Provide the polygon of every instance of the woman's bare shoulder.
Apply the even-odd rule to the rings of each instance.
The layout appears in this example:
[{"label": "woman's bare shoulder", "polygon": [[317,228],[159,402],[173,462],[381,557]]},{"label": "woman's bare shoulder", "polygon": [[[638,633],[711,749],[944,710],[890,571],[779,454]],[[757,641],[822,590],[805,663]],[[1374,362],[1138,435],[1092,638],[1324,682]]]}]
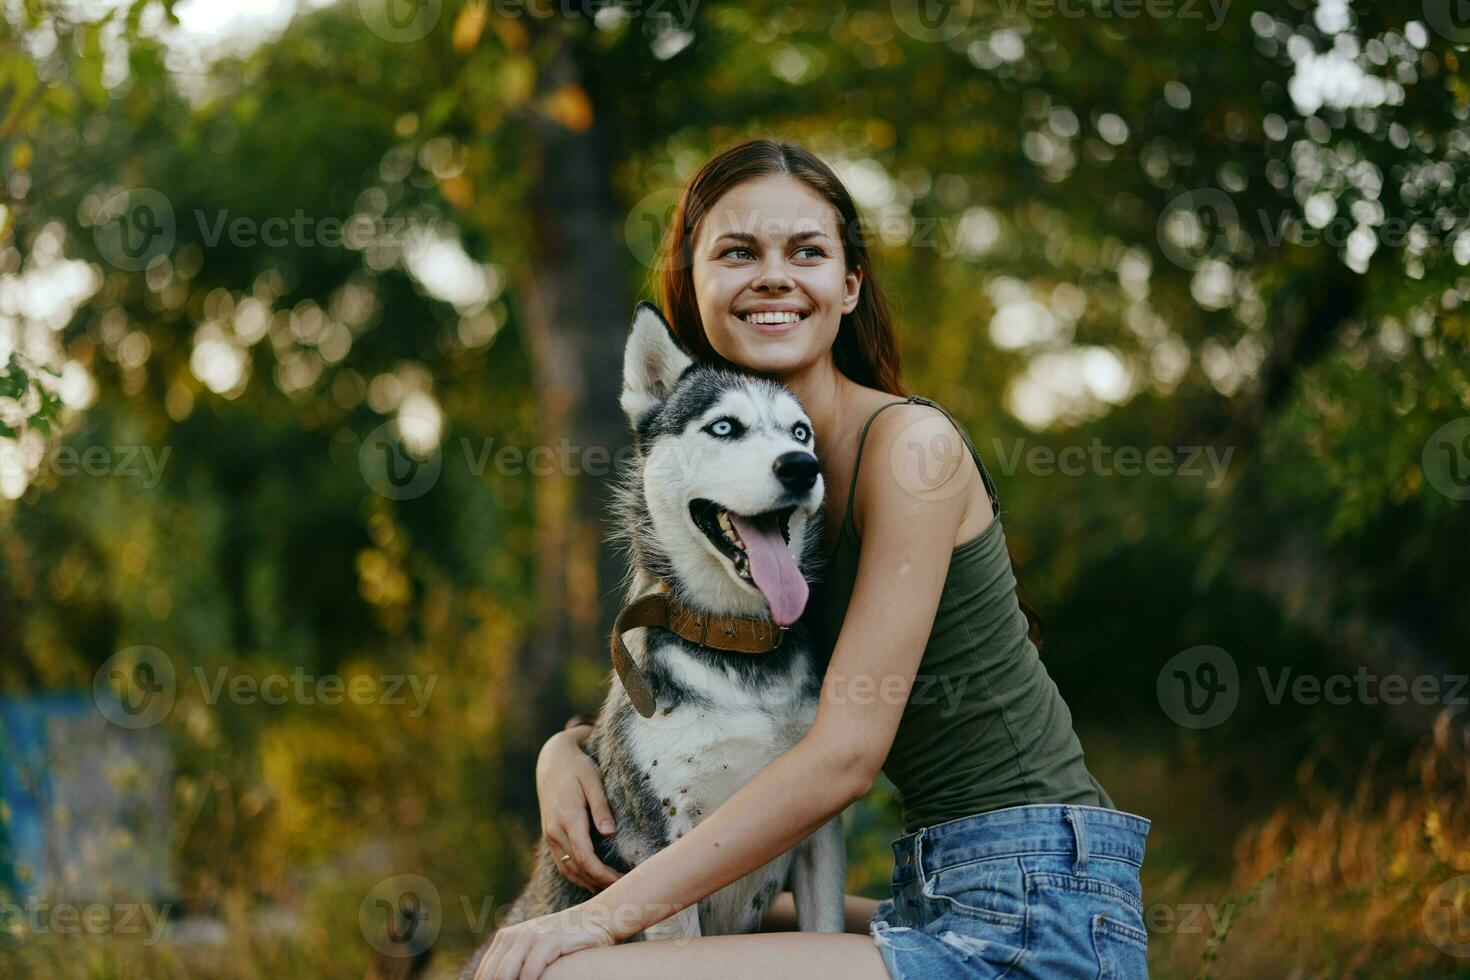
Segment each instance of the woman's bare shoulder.
[{"label": "woman's bare shoulder", "polygon": [[942,410],[919,403],[906,403],[883,411],[874,421],[866,440],[863,458],[875,461],[873,466],[865,462],[860,473],[854,518],[860,525],[873,507],[894,506],[909,514],[918,511],[935,518],[950,518],[963,522],[970,513],[989,514],[989,496],[963,436]]}]

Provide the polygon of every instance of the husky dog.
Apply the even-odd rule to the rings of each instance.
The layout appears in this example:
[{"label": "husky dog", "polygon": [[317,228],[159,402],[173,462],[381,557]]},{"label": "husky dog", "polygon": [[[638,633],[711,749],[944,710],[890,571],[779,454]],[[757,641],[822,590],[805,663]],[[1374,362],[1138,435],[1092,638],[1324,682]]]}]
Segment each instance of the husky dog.
[{"label": "husky dog", "polygon": [[[824,494],[809,420],[794,395],[777,383],[695,365],[677,344],[657,308],[642,302],[636,311],[625,354],[621,405],[636,433],[635,462],[618,493],[618,514],[630,558],[628,604],[618,626],[627,633],[631,664],[616,671],[586,749],[600,767],[618,830],[607,838],[592,830],[600,859],[625,872],[692,829],[808,730],[815,714],[821,678],[802,616],[819,547],[819,511]],[[792,850],[633,938],[653,940],[753,932],[788,878],[801,931],[842,932],[845,856],[839,815]],[[511,924],[569,908],[592,897],[559,874],[556,855],[541,841],[530,881],[501,923]],[[769,631],[780,643],[765,652],[731,652],[687,639],[689,616],[709,625],[706,642],[718,625]],[[628,611],[660,592],[686,614],[683,630],[624,623]],[[472,955],[461,977],[472,978],[488,944]]]}]

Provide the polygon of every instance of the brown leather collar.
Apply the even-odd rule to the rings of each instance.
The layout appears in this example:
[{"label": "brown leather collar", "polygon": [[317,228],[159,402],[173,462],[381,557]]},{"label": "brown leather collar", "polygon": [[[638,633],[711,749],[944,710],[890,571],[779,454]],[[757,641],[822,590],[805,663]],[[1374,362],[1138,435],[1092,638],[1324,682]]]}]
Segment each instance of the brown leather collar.
[{"label": "brown leather collar", "polygon": [[720,651],[751,654],[765,653],[780,648],[788,628],[778,626],[768,619],[711,615],[685,606],[663,590],[659,589],[624,606],[616,619],[611,638],[612,661],[625,690],[636,710],[645,718],[652,717],[656,707],[656,696],[643,673],[623,642],[622,634],[639,627],[656,626],[670,630],[689,642]]}]

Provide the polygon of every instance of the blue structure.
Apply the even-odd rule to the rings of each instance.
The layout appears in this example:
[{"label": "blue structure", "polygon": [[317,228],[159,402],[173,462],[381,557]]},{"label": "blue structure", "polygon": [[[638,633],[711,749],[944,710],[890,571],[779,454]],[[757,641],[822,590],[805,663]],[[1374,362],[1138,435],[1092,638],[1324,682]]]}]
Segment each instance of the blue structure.
[{"label": "blue structure", "polygon": [[177,895],[170,842],[172,774],[165,734],[158,728],[131,730],[112,725],[98,710],[90,695],[62,693],[0,699],[0,888],[11,901],[90,901],[109,900],[170,901]]}]

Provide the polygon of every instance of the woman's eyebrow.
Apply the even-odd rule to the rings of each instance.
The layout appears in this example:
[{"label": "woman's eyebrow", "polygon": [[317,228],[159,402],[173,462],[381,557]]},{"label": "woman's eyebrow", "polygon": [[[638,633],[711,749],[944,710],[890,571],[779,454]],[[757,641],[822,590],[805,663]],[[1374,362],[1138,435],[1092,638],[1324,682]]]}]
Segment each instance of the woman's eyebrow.
[{"label": "woman's eyebrow", "polygon": [[[748,232],[732,231],[727,231],[718,236],[715,240],[716,243],[728,238],[742,243],[753,244],[757,242],[756,237]],[[788,236],[788,242],[801,242],[816,238],[831,238],[825,232],[815,229],[807,229]]]}]

